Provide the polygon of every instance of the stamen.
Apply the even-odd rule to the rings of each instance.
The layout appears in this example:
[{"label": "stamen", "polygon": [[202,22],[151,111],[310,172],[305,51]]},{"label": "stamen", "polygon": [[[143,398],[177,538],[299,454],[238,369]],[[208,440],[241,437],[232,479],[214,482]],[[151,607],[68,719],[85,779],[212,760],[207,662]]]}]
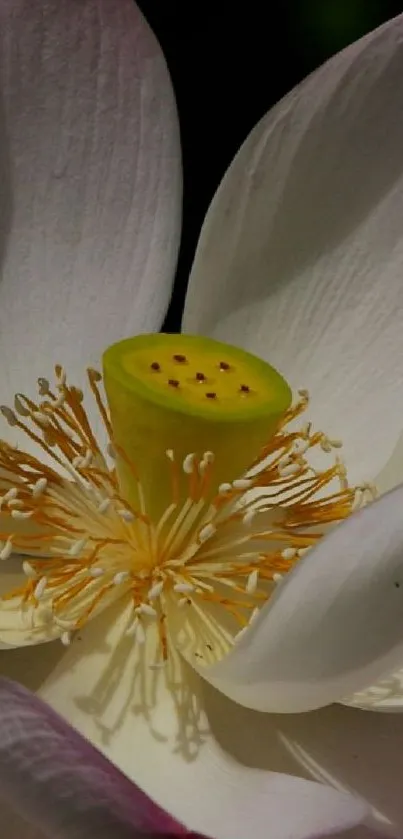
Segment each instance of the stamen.
[{"label": "stamen", "polygon": [[103,514],[104,513],[110,508],[111,503],[111,499],[109,498],[104,498],[98,505],[97,509],[99,513]]},{"label": "stamen", "polygon": [[14,519],[21,520],[32,518],[34,514],[33,510],[28,511],[24,511],[17,509],[12,509],[11,511],[11,515]]},{"label": "stamen", "polygon": [[157,599],[161,594],[163,590],[164,586],[164,585],[163,581],[161,581],[156,583],[149,589],[148,593],[148,597],[150,600]]},{"label": "stamen", "polygon": [[13,548],[12,540],[11,537],[10,537],[3,546],[0,551],[0,560],[7,560],[11,555]]},{"label": "stamen", "polygon": [[73,557],[77,557],[83,550],[87,543],[87,538],[82,538],[72,543],[72,544],[69,550],[69,555]]},{"label": "stamen", "polygon": [[190,593],[195,591],[195,587],[191,584],[185,583],[177,583],[173,586],[173,590],[178,593]]},{"label": "stamen", "polygon": [[48,380],[45,378],[41,377],[36,381],[38,381],[38,385],[39,393],[41,396],[45,396],[49,394],[50,389],[50,385]]},{"label": "stamen", "polygon": [[245,478],[241,479],[238,479],[233,481],[232,485],[236,490],[240,490],[245,491],[253,486],[253,481],[250,479]]},{"label": "stamen", "polygon": [[39,601],[43,596],[46,588],[47,586],[48,580],[46,576],[44,576],[40,578],[40,579],[37,583],[34,589],[34,595],[35,599]]},{"label": "stamen", "polygon": [[199,541],[201,544],[205,542],[213,536],[216,532],[216,528],[214,524],[210,523],[208,523],[203,527],[199,533]]},{"label": "stamen", "polygon": [[70,646],[70,645],[72,641],[72,633],[69,631],[64,631],[61,635],[61,640],[62,644],[66,647]]},{"label": "stamen", "polygon": [[220,495],[224,495],[232,491],[232,485],[229,483],[225,482],[219,485],[218,491]]},{"label": "stamen", "polygon": [[281,554],[282,558],[288,561],[294,559],[297,555],[297,550],[294,548],[286,548],[282,550]]},{"label": "stamen", "polygon": [[157,617],[157,611],[150,605],[146,603],[142,603],[139,607],[136,608],[136,613],[150,617]]},{"label": "stamen", "polygon": [[[168,497],[155,522],[148,508],[148,497],[137,467],[113,437],[109,415],[100,390],[101,376],[90,369],[89,383],[110,440],[104,453],[100,450],[84,407],[82,390],[68,385],[65,371],[57,365],[55,394],[46,379],[38,379],[40,404],[18,393],[14,400],[15,411],[3,405],[0,409],[6,421],[28,435],[55,465],[55,469],[20,449],[0,441],[1,515],[8,522],[0,536],[0,560],[7,560],[15,551],[30,557],[22,561],[23,585],[0,598],[4,602],[18,600],[20,608],[49,629],[49,638],[58,634],[64,646],[69,646],[78,630],[120,596],[125,604],[130,598],[132,619],[126,631],[138,645],[144,644],[151,623],[158,632],[160,649],[155,663],[146,663],[152,671],[164,666],[179,629],[185,626],[184,655],[207,665],[219,660],[242,638],[278,584],[331,527],[374,498],[376,489],[369,484],[349,488],[345,464],[334,453],[342,442],[313,431],[310,421],[296,430],[295,419],[308,407],[307,391],[299,391],[300,399],[290,408],[250,469],[233,480],[219,482],[223,474],[220,452],[202,448],[186,454],[175,448],[161,449],[162,486]],[[221,390],[205,392],[196,382],[213,381],[212,387],[229,384],[236,395],[258,395],[253,383],[244,385],[236,367],[217,361],[202,374],[187,356],[183,362],[177,353],[166,361],[167,377],[174,363],[187,366],[190,385],[203,398],[218,398],[213,413],[221,407]],[[121,460],[131,472],[135,489],[134,510],[119,482],[118,473]],[[324,459],[332,453],[331,462],[320,471],[308,461],[313,449]],[[147,360],[147,375],[161,370],[161,363]]]},{"label": "stamen", "polygon": [[113,578],[113,584],[115,585],[119,585],[127,581],[130,577],[130,575],[128,571],[125,570],[117,572]]},{"label": "stamen", "polygon": [[33,411],[32,416],[32,417],[36,422],[39,425],[43,428],[48,429],[51,424],[51,419],[47,415],[40,411]]},{"label": "stamen", "polygon": [[195,457],[195,453],[189,453],[185,458],[183,462],[183,469],[184,473],[190,475],[193,473]]},{"label": "stamen", "polygon": [[120,517],[126,522],[131,523],[135,521],[135,516],[133,512],[125,508],[123,509],[118,509],[117,512]]},{"label": "stamen", "polygon": [[2,503],[6,503],[13,500],[17,498],[18,494],[18,491],[16,487],[11,487],[5,494],[2,499]]},{"label": "stamen", "polygon": [[33,486],[32,490],[32,494],[34,498],[38,498],[43,494],[46,489],[48,482],[47,478],[43,477],[39,478]]},{"label": "stamen", "polygon": [[246,590],[247,594],[251,594],[255,593],[257,586],[259,573],[258,569],[254,569],[249,575],[247,579]]},{"label": "stamen", "polygon": [[24,417],[26,417],[30,416],[30,410],[23,404],[23,400],[21,398],[20,394],[16,394],[14,398],[14,406],[17,413]]},{"label": "stamen", "polygon": [[278,470],[281,477],[286,478],[284,477],[289,477],[296,474],[301,471],[301,466],[297,463],[291,463],[288,465],[284,466]]},{"label": "stamen", "polygon": [[15,414],[9,407],[3,405],[1,406],[0,407],[0,411],[10,426],[15,426],[18,424],[18,420]]}]

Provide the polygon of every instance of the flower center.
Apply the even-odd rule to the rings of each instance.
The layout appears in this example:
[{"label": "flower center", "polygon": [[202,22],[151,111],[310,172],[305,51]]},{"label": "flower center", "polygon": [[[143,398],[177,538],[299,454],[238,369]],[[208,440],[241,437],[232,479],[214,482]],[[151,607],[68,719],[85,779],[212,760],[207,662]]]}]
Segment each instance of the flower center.
[{"label": "flower center", "polygon": [[26,641],[60,637],[65,645],[94,616],[118,599],[131,608],[126,631],[138,644],[144,643],[150,623],[156,624],[160,640],[158,657],[149,666],[161,666],[167,659],[171,642],[187,657],[209,665],[224,656],[270,596],[279,580],[327,530],[373,496],[372,487],[349,488],[341,460],[319,471],[309,463],[313,448],[327,455],[341,446],[307,424],[298,429],[294,421],[307,408],[308,398],[304,390],[291,408],[288,385],[270,366],[237,349],[196,337],[144,336],[119,343],[105,353],[104,364],[109,411],[100,390],[101,375],[89,369],[89,385],[110,440],[106,452],[102,451],[83,405],[83,391],[67,384],[65,371],[57,365],[54,391],[45,379],[39,379],[39,401],[17,394],[14,408],[0,408],[8,423],[20,429],[44,453],[41,459],[1,441],[0,560],[7,560],[14,551],[27,555],[22,566],[26,581],[0,598],[0,632],[4,617],[17,612],[26,624]]}]

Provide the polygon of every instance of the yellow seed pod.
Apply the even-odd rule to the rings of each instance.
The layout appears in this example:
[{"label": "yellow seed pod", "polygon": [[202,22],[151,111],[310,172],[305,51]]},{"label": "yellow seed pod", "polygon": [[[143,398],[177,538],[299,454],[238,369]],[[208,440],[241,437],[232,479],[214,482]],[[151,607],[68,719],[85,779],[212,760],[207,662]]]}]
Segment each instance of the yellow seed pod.
[{"label": "yellow seed pod", "polygon": [[291,390],[280,374],[267,363],[245,351],[214,340],[198,336],[169,334],[152,334],[139,336],[122,341],[107,349],[103,357],[104,380],[117,454],[117,467],[122,490],[128,500],[137,506],[139,501],[135,472],[140,476],[147,512],[156,522],[172,499],[172,475],[168,461],[172,459],[180,472],[193,462],[187,457],[194,453],[194,469],[203,459],[204,452],[214,455],[214,479],[211,489],[211,498],[216,493],[219,485],[240,477],[256,458],[264,444],[270,439],[291,402]]}]

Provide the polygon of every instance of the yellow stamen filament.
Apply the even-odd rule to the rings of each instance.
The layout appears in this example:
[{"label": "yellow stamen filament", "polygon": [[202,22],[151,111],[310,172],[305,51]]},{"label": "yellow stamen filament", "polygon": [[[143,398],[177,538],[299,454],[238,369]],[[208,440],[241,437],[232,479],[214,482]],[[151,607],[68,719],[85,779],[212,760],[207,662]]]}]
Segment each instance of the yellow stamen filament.
[{"label": "yellow stamen filament", "polygon": [[[21,564],[27,582],[0,598],[0,630],[2,603],[17,608],[43,630],[43,639],[59,635],[64,645],[94,616],[115,600],[131,601],[131,615],[126,634],[142,645],[150,622],[157,622],[162,663],[168,658],[170,642],[180,647],[184,653],[208,664],[225,655],[271,595],[277,583],[331,527],[374,496],[372,486],[348,487],[345,467],[339,459],[320,472],[310,466],[309,455],[314,448],[327,455],[342,444],[312,430],[310,422],[295,431],[293,422],[309,405],[305,390],[246,474],[228,483],[215,486],[215,457],[213,452],[191,452],[180,462],[172,448],[161,454],[161,468],[171,472],[171,496],[158,522],[150,519],[137,467],[115,443],[107,409],[100,391],[101,376],[94,370],[88,370],[89,384],[110,440],[109,453],[118,452],[131,471],[137,487],[138,510],[122,496],[114,464],[110,467],[93,433],[79,388],[68,386],[65,371],[57,365],[55,394],[45,379],[39,379],[39,402],[17,393],[14,411],[3,405],[3,416],[38,445],[51,465],[0,440],[1,497],[0,502],[0,560],[6,561],[14,550],[30,557]],[[48,616],[45,624],[41,617],[44,607]]]}]

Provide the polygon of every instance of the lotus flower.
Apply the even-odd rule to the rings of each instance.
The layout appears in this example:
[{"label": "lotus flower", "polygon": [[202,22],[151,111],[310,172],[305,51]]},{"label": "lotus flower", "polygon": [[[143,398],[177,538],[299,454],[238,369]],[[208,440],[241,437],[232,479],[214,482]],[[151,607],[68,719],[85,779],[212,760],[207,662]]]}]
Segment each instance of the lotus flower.
[{"label": "lotus flower", "polygon": [[[350,787],[365,797],[379,826],[397,824],[400,794],[383,774],[394,765],[388,754],[366,777],[363,753],[377,729],[393,742],[400,722],[337,706],[302,717],[276,717],[256,712],[300,712],[342,702],[379,709],[401,708],[402,606],[399,372],[397,348],[399,335],[400,91],[402,17],[394,20],[331,60],[265,117],[247,140],[224,179],[206,218],[191,277],[183,328],[194,337],[147,336],[115,344],[103,357],[110,413],[103,400],[96,367],[106,346],[134,333],[159,329],[172,284],[180,225],[179,143],[173,96],[160,50],[134,5],[127,1],[90,0],[76,7],[62,3],[4,5],[2,12],[5,111],[10,199],[6,212],[2,302],[3,414],[10,427],[1,449],[2,515],[0,639],[5,647],[28,646],[2,652],[1,671],[32,688],[161,806],[191,830],[224,837],[260,836],[303,837],[339,831],[363,820],[369,808],[344,790]],[[197,426],[198,411],[173,408],[182,374],[168,376],[169,397],[156,396],[161,368],[201,361],[225,376],[235,361],[247,378],[237,379],[237,407],[214,415],[214,452]],[[150,556],[150,520],[166,553],[179,532],[186,537],[178,565],[170,555],[169,596],[145,560],[139,569],[135,603],[129,585],[127,546],[133,536],[136,555]],[[232,597],[222,596],[224,569],[210,566],[203,577],[184,578],[184,563],[202,551],[205,563],[215,538],[241,562],[226,584]],[[306,391],[290,406],[288,385],[270,366],[229,344],[235,343],[276,365],[294,390],[309,388],[309,422],[296,426],[297,415],[308,407]],[[201,416],[221,408],[221,392],[204,387],[208,377],[198,365],[191,374],[206,398]],[[112,447],[104,447],[101,426],[80,389],[87,364],[90,390]],[[273,397],[249,412],[246,400],[265,386]],[[314,460],[338,449],[342,438],[345,466],[337,458],[324,468]],[[243,547],[251,532],[263,568],[257,568]],[[331,787],[292,777],[292,771],[332,783]],[[371,498],[373,480],[385,495],[359,510]],[[169,519],[186,491],[182,518]],[[121,563],[104,582],[110,557]],[[131,416],[137,421],[133,465]],[[58,636],[64,644],[31,645]],[[50,384],[52,363],[58,360],[55,385]],[[39,399],[33,395],[32,382],[39,377]],[[260,440],[263,419],[270,435]]]}]

